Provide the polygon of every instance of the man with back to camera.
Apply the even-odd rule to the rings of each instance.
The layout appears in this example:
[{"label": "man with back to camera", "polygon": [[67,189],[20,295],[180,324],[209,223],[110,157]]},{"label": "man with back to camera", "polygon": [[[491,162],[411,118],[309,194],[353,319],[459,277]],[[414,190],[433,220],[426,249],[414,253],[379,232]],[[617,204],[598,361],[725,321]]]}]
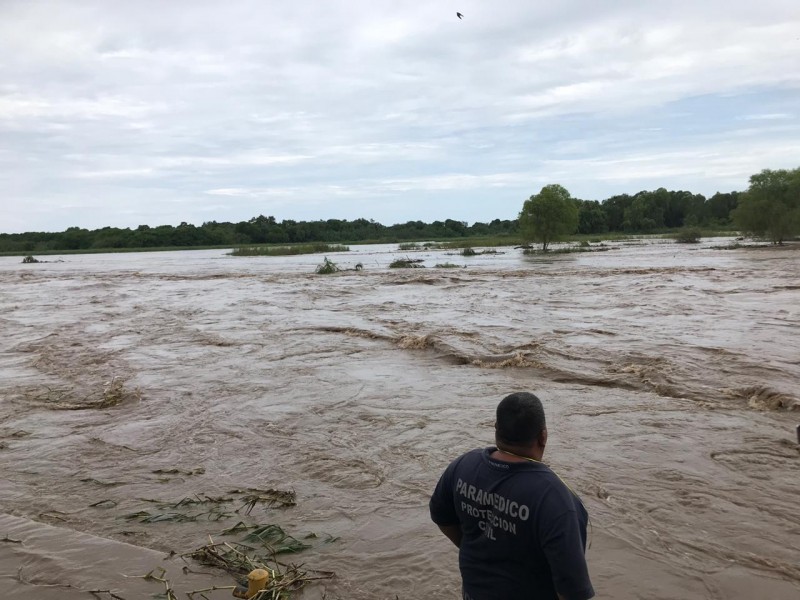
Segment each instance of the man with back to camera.
[{"label": "man with back to camera", "polygon": [[506,396],[497,407],[495,429],[496,447],[472,450],[454,460],[443,473],[430,500],[431,519],[458,548],[464,600],[586,600],[594,596],[585,559],[587,512],[578,497],[541,460],[548,439],[543,405],[532,393],[519,392]]}]

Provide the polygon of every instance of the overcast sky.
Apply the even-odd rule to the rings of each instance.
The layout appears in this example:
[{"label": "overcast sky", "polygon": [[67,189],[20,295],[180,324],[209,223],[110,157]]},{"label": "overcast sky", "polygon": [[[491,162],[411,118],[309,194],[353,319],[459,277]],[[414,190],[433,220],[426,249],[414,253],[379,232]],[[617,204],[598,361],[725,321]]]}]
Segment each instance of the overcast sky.
[{"label": "overcast sky", "polygon": [[796,0],[674,0],[648,3],[640,0],[406,1],[239,0],[71,1],[0,0],[0,232],[59,231],[71,226],[93,228],[244,220],[260,214],[295,220],[370,218],[385,223],[452,218],[471,222],[515,218],[524,200],[548,183],[562,183],[576,198],[593,199],[663,187],[707,194],[746,188],[748,177],[763,168],[800,167],[800,3]]}]

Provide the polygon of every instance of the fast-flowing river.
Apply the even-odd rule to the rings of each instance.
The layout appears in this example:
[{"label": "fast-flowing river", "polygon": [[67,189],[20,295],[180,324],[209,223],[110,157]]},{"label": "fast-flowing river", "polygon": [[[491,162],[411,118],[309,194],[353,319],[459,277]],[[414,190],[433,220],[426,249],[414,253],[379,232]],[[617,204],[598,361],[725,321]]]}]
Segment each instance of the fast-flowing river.
[{"label": "fast-flowing river", "polygon": [[[794,426],[800,419],[800,253],[797,248],[718,249],[732,240],[715,239],[691,246],[656,240],[613,242],[602,252],[529,257],[514,249],[467,258],[440,251],[398,252],[396,246],[359,246],[329,257],[346,269],[362,262],[363,270],[315,276],[321,256],[235,258],[218,251],[63,256],[63,261],[22,265],[19,256],[0,259],[0,537],[0,596],[10,599],[91,598],[88,590],[110,590],[127,599],[164,591],[157,582],[125,578],[163,565],[177,592],[229,583],[225,576],[181,574],[182,562],[163,560],[165,551],[187,552],[238,522],[276,524],[314,547],[290,559],[337,575],[305,589],[302,598],[407,599],[460,597],[456,550],[428,520],[427,500],[442,470],[459,452],[493,443],[494,407],[510,391],[534,391],[544,400],[550,436],[545,460],[582,496],[591,516],[589,568],[599,598],[797,599],[800,595],[800,458]],[[235,505],[193,520],[146,523],[125,516],[186,498],[219,498],[247,488],[294,490],[297,506],[280,508],[259,504],[247,515]],[[389,270],[389,261],[407,255],[424,260],[425,269]],[[176,509],[197,516],[205,504]],[[230,591],[216,591],[209,598],[230,598]],[[444,261],[467,268],[433,268]]]}]

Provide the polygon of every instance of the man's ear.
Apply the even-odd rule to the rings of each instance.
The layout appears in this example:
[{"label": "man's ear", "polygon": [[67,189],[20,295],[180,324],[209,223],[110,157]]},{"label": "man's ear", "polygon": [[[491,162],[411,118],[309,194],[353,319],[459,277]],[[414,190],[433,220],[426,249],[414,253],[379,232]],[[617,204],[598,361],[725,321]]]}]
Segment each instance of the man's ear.
[{"label": "man's ear", "polygon": [[542,449],[544,449],[545,448],[547,443],[548,433],[546,428],[544,428],[541,432],[540,436],[539,437],[539,443]]}]

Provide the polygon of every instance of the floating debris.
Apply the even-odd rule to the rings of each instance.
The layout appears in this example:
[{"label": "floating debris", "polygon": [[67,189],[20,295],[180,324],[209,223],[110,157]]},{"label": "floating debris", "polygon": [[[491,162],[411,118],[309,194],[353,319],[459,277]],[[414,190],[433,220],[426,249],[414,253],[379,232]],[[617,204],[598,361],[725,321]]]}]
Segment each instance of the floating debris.
[{"label": "floating debris", "polygon": [[[259,504],[264,504],[266,508],[280,508],[296,506],[296,495],[294,491],[288,491],[273,489],[264,490],[254,489],[245,490],[251,493],[243,497],[244,503],[236,512],[246,509],[244,514],[249,515],[253,508]],[[241,493],[241,491],[232,491],[228,493]]]},{"label": "floating debris", "polygon": [[341,270],[337,264],[325,257],[323,263],[317,266],[315,273],[318,274],[331,274],[339,272]]},{"label": "floating debris", "polygon": [[[180,557],[185,561],[191,558],[202,565],[222,569],[233,577],[237,585],[212,587],[185,593],[190,598],[206,598],[205,593],[217,590],[230,590],[247,595],[247,584],[242,578],[261,568],[269,573],[264,589],[248,597],[252,600],[287,600],[290,594],[300,589],[310,582],[334,577],[334,572],[302,570],[302,565],[286,564],[278,561],[275,556],[298,553],[318,545],[331,543],[339,539],[333,536],[310,533],[295,538],[277,524],[254,523],[241,520],[221,531],[220,535],[227,536],[237,535],[244,536],[237,542],[215,543],[209,535],[209,543]],[[247,515],[259,504],[267,508],[282,508],[296,506],[296,493],[291,490],[249,488],[231,489],[222,496],[197,494],[172,501],[144,498],[137,499],[150,505],[147,509],[125,514],[119,517],[125,521],[156,526],[160,524],[194,522],[202,520],[217,521],[232,519],[236,514]],[[156,597],[166,600],[177,598],[163,569],[156,569],[140,578],[162,583],[165,591]],[[90,505],[95,508],[112,508],[117,505],[117,500],[105,499]],[[132,536],[147,535],[136,531],[121,531],[121,535]],[[235,512],[231,510],[236,503],[243,503]],[[108,590],[95,590],[101,595]],[[183,570],[192,571],[188,564]]]},{"label": "floating debris", "polygon": [[423,259],[411,259],[407,257],[403,259],[397,259],[393,261],[389,264],[389,268],[424,268],[424,265],[418,263],[424,262]]},{"label": "floating debris", "polygon": [[287,534],[280,526],[273,524],[270,524],[257,527],[246,536],[243,541],[252,542],[258,542],[268,550],[272,556],[284,553],[295,553],[310,548],[312,545],[306,544]]},{"label": "floating debris", "polygon": [[23,544],[22,540],[13,539],[11,538],[7,535],[6,535],[2,538],[0,538],[0,542],[10,543],[17,544]]},{"label": "floating debris", "polygon": [[102,390],[83,395],[76,394],[74,390],[66,389],[53,389],[46,386],[45,391],[35,394],[29,393],[25,395],[28,400],[43,403],[48,408],[55,410],[79,410],[111,408],[129,400],[141,400],[141,393],[138,388],[130,389],[126,388],[124,380],[114,377],[105,383]]},{"label": "floating debris", "polygon": [[99,486],[104,487],[115,487],[126,484],[122,482],[107,482],[95,479],[96,478],[84,478],[79,481],[86,483],[92,483]]},{"label": "floating debris", "polygon": [[[270,575],[266,588],[255,595],[251,600],[283,600],[291,593],[300,590],[312,581],[333,579],[335,573],[327,571],[303,570],[301,565],[286,564],[276,561],[273,554],[261,555],[248,545],[234,543],[215,543],[209,536],[209,543],[188,554],[182,555],[183,558],[190,558],[201,564],[221,569],[235,577],[242,587],[246,588],[248,584],[240,579],[258,569],[266,570]],[[212,589],[188,592],[189,599],[195,595]],[[272,526],[278,530],[283,531],[278,526]]]}]

